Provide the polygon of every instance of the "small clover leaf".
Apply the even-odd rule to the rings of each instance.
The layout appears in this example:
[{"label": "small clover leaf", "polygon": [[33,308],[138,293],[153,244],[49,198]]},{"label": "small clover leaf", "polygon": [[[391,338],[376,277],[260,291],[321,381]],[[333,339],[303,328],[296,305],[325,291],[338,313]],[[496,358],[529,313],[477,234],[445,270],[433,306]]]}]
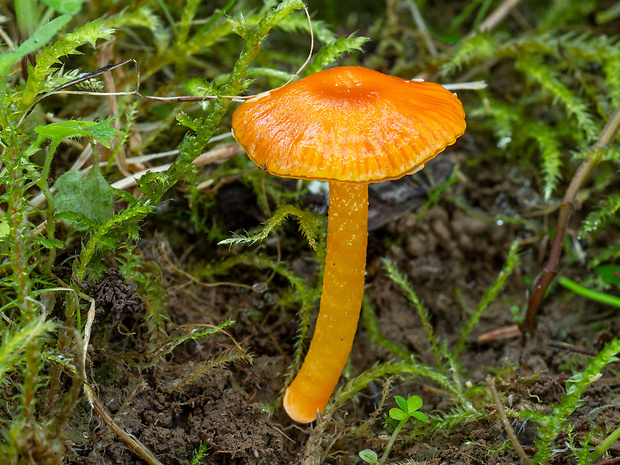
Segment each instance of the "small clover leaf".
[{"label": "small clover leaf", "polygon": [[406,402],[407,408],[408,413],[411,414],[416,411],[420,409],[422,407],[423,403],[422,399],[418,396],[412,396],[408,398]]},{"label": "small clover leaf", "polygon": [[399,421],[407,420],[409,417],[408,413],[403,410],[396,408],[391,408],[389,412],[389,416],[393,419]]},{"label": "small clover leaf", "polygon": [[[377,462],[371,462],[362,456],[362,452],[369,451],[368,449],[359,453],[360,457],[369,463],[376,463],[379,465],[383,465],[387,458],[396,438],[409,419],[413,417],[421,421],[430,421],[424,413],[417,411],[422,407],[423,403],[422,399],[418,396],[411,396],[406,399],[401,396],[395,396],[395,400],[399,408],[391,408],[388,414],[391,419],[398,421],[398,423],[388,443],[381,459]],[[376,456],[374,452],[370,451]]]},{"label": "small clover leaf", "polygon": [[364,449],[358,453],[359,457],[366,462],[370,464],[378,464],[378,458],[377,454],[373,451],[369,449]]},{"label": "small clover leaf", "polygon": [[409,411],[408,410],[408,405],[407,400],[406,400],[401,396],[395,396],[395,400],[398,406],[405,412]]},{"label": "small clover leaf", "polygon": [[395,396],[395,401],[400,408],[392,408],[389,412],[389,417],[398,421],[407,421],[410,417],[414,417],[422,421],[428,421],[428,417],[424,414],[417,411],[422,407],[423,403],[422,399],[418,396],[409,396],[406,400],[400,396]]}]

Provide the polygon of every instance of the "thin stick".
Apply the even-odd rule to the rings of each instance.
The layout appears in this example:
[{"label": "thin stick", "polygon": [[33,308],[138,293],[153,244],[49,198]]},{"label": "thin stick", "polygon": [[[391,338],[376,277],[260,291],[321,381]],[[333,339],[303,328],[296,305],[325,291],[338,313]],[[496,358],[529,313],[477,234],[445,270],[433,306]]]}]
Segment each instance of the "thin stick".
[{"label": "thin stick", "polygon": [[[228,160],[231,158],[244,152],[242,148],[236,144],[225,144],[216,147],[202,154],[192,161],[195,166],[200,167],[209,164],[218,164]],[[122,190],[137,186],[137,180],[149,171],[156,172],[164,172],[172,165],[169,163],[145,169],[138,172],[134,173],[111,184],[111,187]],[[31,201],[32,209],[42,207],[45,203],[47,199],[41,194],[34,197]],[[90,166],[82,170],[82,173],[86,173],[90,170]],[[166,155],[173,155],[179,150],[166,153]],[[53,194],[57,191],[53,186],[51,190]]]},{"label": "thin stick", "polygon": [[[281,87],[287,85],[295,79],[308,64],[311,60],[314,48],[314,35],[312,27],[312,21],[308,9],[304,7],[304,11],[307,17],[309,24],[310,38],[311,40],[309,53],[306,60],[293,76]],[[247,97],[240,97],[243,98],[249,98]]]},{"label": "thin stick", "polygon": [[471,32],[465,36],[464,41],[476,35],[480,32],[488,31],[494,29],[522,0],[505,0],[502,4],[487,17],[480,25],[476,31]]},{"label": "thin stick", "polygon": [[496,388],[495,383],[492,377],[487,378],[487,382],[497,408],[500,419],[517,453],[524,462],[528,465],[534,465],[533,461],[527,456],[521,446],[507,417]]},{"label": "thin stick", "polygon": [[119,438],[121,438],[139,457],[147,462],[151,465],[163,465],[144,444],[143,444],[133,435],[125,431],[118,425],[115,422],[99,398],[95,394],[93,390],[88,384],[84,384],[84,389],[87,397],[94,410],[99,414],[102,419]]},{"label": "thin stick", "polygon": [[0,27],[0,37],[4,40],[8,47],[11,53],[15,51],[15,46],[13,42],[10,37],[6,33],[2,27]]},{"label": "thin stick", "polygon": [[[243,153],[245,151],[238,144],[227,144],[215,148],[202,154],[191,162],[197,167],[212,163],[222,163],[236,155]],[[162,172],[168,170],[172,164],[168,163],[147,169],[134,173],[130,176],[122,179],[111,184],[111,188],[123,190],[128,189],[137,185],[137,180],[149,171],[156,172]],[[38,195],[31,203],[35,209],[45,204],[46,200],[43,195]],[[41,234],[47,224],[47,220],[45,220],[37,226],[35,230],[37,234]],[[90,166],[82,170],[82,173],[87,173],[91,168]],[[58,191],[53,187],[49,190],[53,193]]]},{"label": "thin stick", "polygon": [[415,23],[423,37],[430,54],[434,57],[437,56],[437,48],[436,48],[430,33],[426,25],[415,0],[406,0]]},{"label": "thin stick", "polygon": [[616,457],[611,459],[610,459],[599,462],[595,465],[611,465],[620,464],[620,457]]},{"label": "thin stick", "polygon": [[[111,146],[112,152],[116,151],[115,161],[120,172],[125,176],[129,176],[130,172],[126,160],[126,155],[124,146],[117,147],[118,140],[113,141]],[[117,100],[114,96],[110,95],[107,99],[109,114],[114,117],[111,123],[112,127],[120,132],[120,122],[118,118],[119,114]],[[102,51],[99,55],[97,61],[100,66],[111,61],[110,58],[112,54],[111,46],[109,43],[102,47]],[[102,77],[104,83],[105,89],[111,93],[116,92],[116,85],[112,73],[104,73]]]},{"label": "thin stick", "polygon": [[616,135],[620,124],[620,105],[604,127],[599,138],[591,148],[591,154],[583,161],[570,182],[560,206],[556,231],[551,247],[548,261],[536,282],[532,296],[529,302],[523,327],[524,334],[531,333],[536,329],[536,315],[545,295],[547,289],[558,271],[559,260],[561,255],[563,242],[571,215],[575,208],[575,199],[580,189],[599,162],[602,153],[602,149],[610,143]]},{"label": "thin stick", "polygon": [[[236,144],[227,144],[215,148],[202,154],[191,162],[196,166],[201,166],[213,163],[222,163],[236,155],[243,153],[243,149]],[[123,190],[137,185],[137,180],[148,172],[159,172],[166,171],[172,164],[164,164],[137,172],[127,177],[115,182],[110,185],[114,188]]]},{"label": "thin stick", "polygon": [[[86,323],[84,327],[84,337],[80,340],[83,353],[83,357],[84,361],[87,360],[88,354],[88,345],[89,347],[91,333],[96,314],[96,309],[95,311],[96,303],[92,297],[81,292],[76,292],[72,287],[57,276],[52,275],[59,284],[64,287],[47,289],[47,292],[56,292],[63,291],[72,292],[90,303]],[[80,374],[85,382],[87,378],[85,367],[85,362],[81,365],[84,372]]]},{"label": "thin stick", "polygon": [[74,409],[79,399],[82,386],[86,379],[85,360],[86,362],[86,353],[83,349],[84,342],[81,337],[77,329],[72,329],[75,339],[76,358],[75,361],[75,372],[73,376],[72,382],[68,392],[63,399],[61,410],[55,416],[50,425],[50,430],[60,437],[64,427],[72,415]]},{"label": "thin stick", "polygon": [[487,85],[486,81],[482,80],[477,81],[469,82],[461,82],[453,83],[441,84],[445,89],[450,90],[477,90],[486,89]]},{"label": "thin stick", "polygon": [[223,286],[238,287],[248,289],[257,292],[263,290],[266,286],[262,282],[260,286],[254,286],[245,284],[230,282],[221,282],[209,283],[203,282],[199,280],[190,274],[176,266],[170,259],[166,253],[164,244],[161,244],[160,251],[164,259],[172,269],[174,271],[186,277],[196,284],[197,284],[203,287],[219,287]]}]

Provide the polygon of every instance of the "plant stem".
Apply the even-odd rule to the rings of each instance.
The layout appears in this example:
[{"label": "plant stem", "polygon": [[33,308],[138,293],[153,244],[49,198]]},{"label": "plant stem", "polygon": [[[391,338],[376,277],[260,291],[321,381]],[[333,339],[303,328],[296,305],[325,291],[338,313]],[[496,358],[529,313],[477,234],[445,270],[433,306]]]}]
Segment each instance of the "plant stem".
[{"label": "plant stem", "polygon": [[575,199],[579,190],[600,161],[602,149],[611,142],[616,135],[620,124],[620,106],[607,123],[598,139],[591,149],[591,154],[582,163],[573,177],[568,187],[561,204],[558,217],[558,222],[555,235],[552,243],[548,261],[536,282],[535,289],[529,302],[522,330],[525,334],[534,332],[536,328],[536,315],[545,295],[546,291],[556,274],[562,250],[562,245],[569,221],[575,206]]},{"label": "plant stem", "polygon": [[516,451],[522,460],[528,465],[534,465],[531,459],[527,456],[522,448],[506,415],[505,411],[498,394],[495,384],[494,379],[489,377],[487,379],[487,383],[490,390],[500,417],[500,419]]},{"label": "plant stem", "polygon": [[396,428],[393,433],[379,462],[379,465],[383,465],[388,456],[391,449],[398,435],[410,417],[407,417],[401,420]]},{"label": "plant stem", "polygon": [[[38,180],[37,184],[46,199],[47,205],[46,231],[49,241],[54,239],[55,228],[54,213],[55,208],[53,196],[48,185],[49,174],[52,160],[59,144],[59,140],[50,145],[47,150],[47,154],[41,174],[41,178]],[[47,276],[51,275],[52,268],[56,257],[56,248],[50,248],[44,264],[42,268],[42,273]]]},{"label": "plant stem", "polygon": [[616,440],[620,439],[620,426],[606,438],[603,442],[598,445],[593,453],[589,455],[590,460],[594,461],[600,457]]},{"label": "plant stem", "polygon": [[142,459],[151,465],[163,465],[147,447],[134,436],[118,426],[101,401],[96,395],[90,385],[84,383],[84,389],[86,396],[94,411],[98,413],[106,425],[123,441],[131,448],[132,451]]},{"label": "plant stem", "polygon": [[564,277],[560,277],[558,280],[559,284],[575,293],[579,295],[598,302],[620,308],[620,298],[612,295],[592,290],[580,285],[574,281]]}]

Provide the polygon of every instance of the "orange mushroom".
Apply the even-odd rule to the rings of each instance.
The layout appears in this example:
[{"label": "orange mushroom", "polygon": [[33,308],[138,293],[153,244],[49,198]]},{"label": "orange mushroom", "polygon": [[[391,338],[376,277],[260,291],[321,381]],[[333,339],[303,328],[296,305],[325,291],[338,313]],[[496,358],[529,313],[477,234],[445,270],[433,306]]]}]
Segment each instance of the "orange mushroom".
[{"label": "orange mushroom", "polygon": [[259,167],[277,176],[329,181],[329,205],[326,261],[319,315],[310,347],[300,371],[285,392],[284,406],[290,417],[297,422],[306,423],[313,421],[327,404],[349,355],[357,326],[363,294],[367,241],[368,183],[396,179],[416,171],[465,132],[464,109],[456,96],[438,84],[405,80],[360,67],[339,67],[314,74],[286,86],[260,94],[242,104],[234,113],[232,126],[235,138]]}]

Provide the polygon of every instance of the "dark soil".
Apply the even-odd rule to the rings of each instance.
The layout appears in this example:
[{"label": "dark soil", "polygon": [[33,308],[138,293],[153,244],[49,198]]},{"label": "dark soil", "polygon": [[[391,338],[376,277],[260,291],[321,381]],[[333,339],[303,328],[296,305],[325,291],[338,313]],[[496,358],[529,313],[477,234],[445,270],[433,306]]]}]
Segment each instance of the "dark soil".
[{"label": "dark soil", "polygon": [[[323,441],[308,446],[314,426],[295,425],[276,403],[291,359],[297,326],[296,309],[278,303],[289,290],[276,276],[261,293],[235,286],[204,287],[190,280],[181,270],[246,250],[276,257],[275,239],[262,245],[232,251],[209,242],[198,234],[173,232],[166,218],[175,212],[164,210],[145,227],[153,238],[139,247],[147,260],[157,261],[163,270],[171,335],[182,324],[217,324],[229,317],[237,322],[226,330],[252,358],[252,363],[234,363],[215,368],[168,393],[166,386],[205,361],[228,351],[234,344],[223,334],[184,343],[150,369],[135,368],[146,343],[139,300],[133,287],[117,283],[118,275],[110,275],[107,282],[89,283],[89,290],[110,313],[96,329],[90,353],[95,390],[116,425],[136,438],[164,464],[187,464],[195,450],[206,441],[209,447],[204,464],[294,464],[309,456],[325,456],[330,464],[362,463],[356,453],[368,447],[381,453],[391,433],[383,426],[383,416],[393,401],[379,414],[374,413],[384,386],[375,382],[337,413],[325,430]],[[523,242],[520,265],[509,279],[498,300],[490,305],[468,341],[461,359],[468,377],[462,381],[485,388],[487,375],[499,375],[498,388],[508,407],[519,410],[527,407],[548,410],[550,403],[559,401],[572,368],[583,368],[587,356],[558,345],[562,343],[596,352],[609,334],[619,336],[620,321],[608,308],[580,298],[569,298],[561,288],[555,288],[546,300],[535,336],[525,344],[514,330],[506,338],[491,332],[514,325],[510,308],[527,303],[528,282],[540,272],[548,238],[543,233],[552,229],[556,211],[541,202],[531,180],[503,163],[466,167],[465,141],[448,150],[418,175],[371,188],[369,245],[366,294],[376,312],[382,333],[432,366],[427,337],[411,304],[385,273],[381,260],[389,257],[407,275],[428,311],[437,336],[451,347],[458,339],[465,319],[500,272],[510,243],[518,236]],[[520,462],[491,403],[483,405],[487,416],[453,428],[413,437],[404,430],[390,455],[393,460],[413,459],[426,464],[503,464]],[[146,464],[83,400],[66,435],[73,446],[65,463],[78,464]],[[588,431],[591,421],[607,425],[610,431],[620,423],[617,401],[620,391],[620,381],[607,373],[587,390],[582,405],[571,419],[577,439]],[[227,186],[227,198],[245,199],[233,215],[213,210],[211,219],[223,231],[258,225],[264,218],[245,185],[238,181]],[[418,394],[424,398],[423,410],[430,416],[448,413],[453,405],[448,395],[426,379],[392,380],[392,395]],[[292,227],[280,236],[283,260],[311,282],[316,282],[317,268],[311,251]],[[346,376],[353,377],[381,361],[395,358],[385,348],[371,345],[364,324],[360,323]],[[444,183],[456,162],[461,166],[461,176],[418,222],[417,213],[426,201],[425,187]],[[271,273],[239,265],[221,280],[250,285],[265,281]],[[525,452],[532,454],[537,425],[515,421],[513,425]],[[567,438],[559,438],[556,464],[573,463],[566,456]],[[121,290],[132,307],[132,314],[118,314]],[[313,196],[299,202],[325,209],[324,199]],[[91,435],[75,436],[70,431],[83,431],[86,422]],[[180,195],[171,203],[177,211],[183,201]]]}]

